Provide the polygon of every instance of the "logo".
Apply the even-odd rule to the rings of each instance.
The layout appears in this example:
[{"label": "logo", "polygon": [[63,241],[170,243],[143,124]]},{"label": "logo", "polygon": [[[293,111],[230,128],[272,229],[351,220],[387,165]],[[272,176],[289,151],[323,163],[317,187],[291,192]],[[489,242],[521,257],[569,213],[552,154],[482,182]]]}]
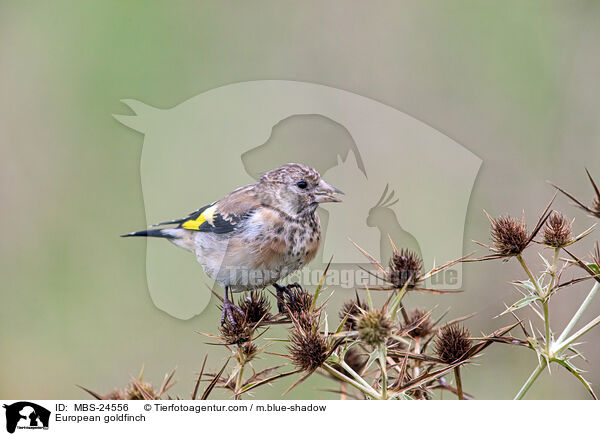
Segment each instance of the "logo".
[{"label": "logo", "polygon": [[[232,84],[206,91],[172,108],[160,109],[135,100],[122,100],[135,114],[113,116],[122,124],[144,134],[140,171],[147,223],[151,224],[185,216],[191,211],[219,199],[237,187],[253,183],[265,172],[289,162],[299,162],[315,168],[327,182],[345,192],[343,202],[319,208],[323,237],[317,257],[305,269],[288,277],[289,281],[315,287],[332,257],[325,283],[330,290],[380,286],[364,268],[371,269],[367,258],[352,245],[349,238],[386,266],[392,252],[391,239],[398,248],[407,248],[423,259],[425,271],[463,256],[464,225],[472,188],[482,161],[462,145],[430,126],[393,107],[348,91],[312,83],[280,80],[259,80]],[[149,238],[146,255],[148,289],[155,305],[176,318],[188,319],[202,312],[209,302],[210,292],[201,291],[214,283],[204,275],[193,256],[162,241]],[[459,289],[462,284],[462,265],[458,264],[424,284],[429,289]]]},{"label": "logo", "polygon": [[6,417],[6,430],[10,433],[14,433],[16,429],[48,429],[51,412],[45,408],[34,403],[25,401],[21,401],[8,405],[4,405]]}]

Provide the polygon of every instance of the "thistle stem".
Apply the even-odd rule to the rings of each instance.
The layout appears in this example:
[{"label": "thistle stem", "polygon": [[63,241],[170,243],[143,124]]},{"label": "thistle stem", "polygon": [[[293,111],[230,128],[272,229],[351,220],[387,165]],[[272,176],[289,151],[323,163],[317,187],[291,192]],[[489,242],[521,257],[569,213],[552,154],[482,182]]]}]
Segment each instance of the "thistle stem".
[{"label": "thistle stem", "polygon": [[527,380],[515,397],[514,400],[521,400],[545,368],[547,364],[545,360],[542,360]]},{"label": "thistle stem", "polygon": [[561,334],[556,343],[561,343],[565,339],[575,326],[581,317],[583,313],[587,308],[597,293],[600,289],[600,282],[596,282],[581,305],[564,330]]},{"label": "thistle stem", "polygon": [[548,300],[545,300],[542,302],[544,315],[545,333],[545,344],[546,354],[549,358],[550,350],[550,346],[551,338],[550,334],[549,313]]},{"label": "thistle stem", "polygon": [[368,388],[358,383],[335,369],[326,363],[323,363],[322,367],[328,372],[335,377],[348,383],[366,395],[372,398],[377,400],[381,399],[380,395],[373,388],[369,387]]},{"label": "thistle stem", "polygon": [[[545,293],[541,288],[538,281],[534,277],[531,271],[520,254],[519,253],[516,257],[531,281],[535,288],[537,292],[539,297],[543,299],[542,303],[543,307],[544,314],[545,336],[545,345],[546,353],[549,357],[550,347],[550,343],[551,339],[550,334],[549,311],[548,306],[548,297]],[[555,255],[556,258],[556,252]]]},{"label": "thistle stem", "polygon": [[573,343],[586,333],[599,324],[600,324],[600,315],[586,325],[571,336],[563,341],[556,344],[556,353],[559,354],[561,353]]},{"label": "thistle stem", "polygon": [[241,399],[241,395],[240,391],[242,386],[243,374],[245,366],[246,361],[242,358],[241,357],[238,363],[240,367],[236,376],[235,389],[235,397],[234,395],[235,400],[239,400]]},{"label": "thistle stem", "polygon": [[354,380],[368,389],[372,389],[372,387],[357,373],[343,360],[342,361],[341,359],[340,364],[344,370],[350,374]]},{"label": "thistle stem", "polygon": [[387,386],[388,382],[387,371],[387,357],[386,348],[385,344],[380,346],[379,363],[381,368],[382,380],[382,399],[387,399]]},{"label": "thistle stem", "polygon": [[464,400],[464,395],[463,391],[462,382],[460,371],[460,366],[456,366],[454,369],[454,373],[457,389],[457,395],[459,400]]},{"label": "thistle stem", "polygon": [[538,292],[538,296],[543,298],[545,297],[544,293],[540,287],[538,282],[534,277],[529,268],[526,264],[522,256],[519,254],[520,255],[516,255],[516,257],[526,273],[534,286],[537,292]]}]

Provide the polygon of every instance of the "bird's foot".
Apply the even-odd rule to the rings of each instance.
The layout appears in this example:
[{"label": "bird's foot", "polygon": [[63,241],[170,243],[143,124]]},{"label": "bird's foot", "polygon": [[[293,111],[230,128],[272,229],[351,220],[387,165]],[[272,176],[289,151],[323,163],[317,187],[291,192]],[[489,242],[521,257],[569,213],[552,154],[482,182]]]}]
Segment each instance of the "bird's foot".
[{"label": "bird's foot", "polygon": [[286,286],[282,286],[275,283],[273,285],[276,290],[278,299],[277,304],[278,309],[280,314],[285,311],[284,302],[284,292],[288,297],[292,305],[295,301],[295,297],[292,288],[297,288],[301,286],[297,283],[293,283]]},{"label": "bird's foot", "polygon": [[222,308],[221,325],[225,324],[226,318],[232,326],[237,326],[234,315],[234,311],[236,311],[243,316],[244,312],[227,298],[224,298]]}]

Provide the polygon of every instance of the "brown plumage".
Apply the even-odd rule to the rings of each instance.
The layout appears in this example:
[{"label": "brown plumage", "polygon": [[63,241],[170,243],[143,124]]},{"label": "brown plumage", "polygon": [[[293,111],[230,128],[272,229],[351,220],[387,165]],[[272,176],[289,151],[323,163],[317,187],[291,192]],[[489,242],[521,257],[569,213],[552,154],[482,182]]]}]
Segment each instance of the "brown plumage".
[{"label": "brown plumage", "polygon": [[149,236],[166,238],[173,243],[194,253],[206,274],[225,288],[222,323],[227,319],[235,325],[233,310],[240,311],[229,300],[229,291],[238,292],[264,288],[275,283],[310,262],[316,255],[321,239],[321,229],[316,209],[320,203],[341,201],[333,195],[342,192],[323,181],[316,170],[301,164],[291,163],[265,173],[255,184],[238,188],[220,200],[201,208],[184,218],[160,223],[152,227],[173,225],[177,227],[145,230],[122,236]]}]

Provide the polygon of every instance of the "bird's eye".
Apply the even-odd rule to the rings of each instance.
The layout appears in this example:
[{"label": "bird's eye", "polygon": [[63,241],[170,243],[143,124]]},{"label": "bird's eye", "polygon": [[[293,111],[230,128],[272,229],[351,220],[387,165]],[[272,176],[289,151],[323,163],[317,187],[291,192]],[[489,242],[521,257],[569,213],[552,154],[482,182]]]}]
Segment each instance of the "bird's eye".
[{"label": "bird's eye", "polygon": [[298,182],[297,181],[297,186],[302,189],[306,189],[307,187],[307,182],[303,180],[302,180]]}]

